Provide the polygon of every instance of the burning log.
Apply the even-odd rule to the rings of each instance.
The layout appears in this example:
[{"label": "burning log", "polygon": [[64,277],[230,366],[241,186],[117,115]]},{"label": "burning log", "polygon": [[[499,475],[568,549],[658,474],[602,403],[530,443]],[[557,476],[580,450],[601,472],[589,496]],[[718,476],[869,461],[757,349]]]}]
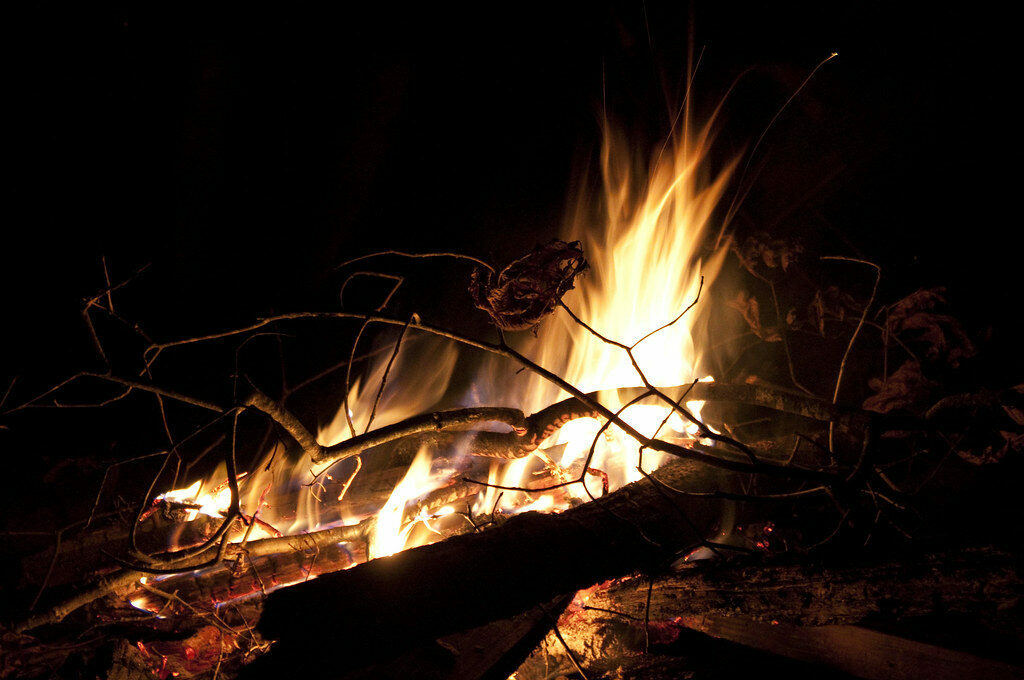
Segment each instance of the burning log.
[{"label": "burning log", "polygon": [[144,582],[127,598],[135,608],[158,613],[162,616],[191,616],[196,610],[213,611],[222,603],[238,603],[255,596],[264,596],[275,588],[302,581],[323,574],[345,569],[366,560],[365,548],[363,543],[348,544],[319,541],[315,538],[308,538],[307,549],[296,549],[298,541],[279,547],[254,545],[251,552],[239,551],[234,562],[224,563],[205,572],[200,576],[191,573],[168,576],[162,580]]},{"label": "burning log", "polygon": [[[662,564],[683,548],[702,543],[707,530],[720,508],[718,501],[669,498],[660,484],[693,491],[712,489],[721,479],[716,470],[684,461],[658,470],[651,479],[633,483],[603,498],[556,515],[524,514],[512,518],[496,529],[453,538],[436,544],[410,550],[271,594],[258,628],[265,637],[280,640],[267,662],[278,668],[301,668],[311,662],[305,647],[309,629],[317,629],[321,644],[326,638],[345,652],[347,662],[355,666],[380,660],[424,641],[518,614],[541,602],[599,581]],[[679,521],[679,513],[685,513],[688,521]]]},{"label": "burning log", "polygon": [[[284,553],[297,553],[307,550],[318,551],[328,545],[351,541],[365,541],[370,522],[358,525],[343,526],[309,534],[264,539],[244,544],[226,544],[223,549],[225,561],[237,560],[241,554],[249,560]],[[127,597],[136,592],[137,583],[152,576],[150,572],[133,569],[122,569],[98,581],[88,588],[40,613],[36,614],[12,627],[17,632],[25,632],[47,624],[60,622],[71,613],[106,596]]]}]

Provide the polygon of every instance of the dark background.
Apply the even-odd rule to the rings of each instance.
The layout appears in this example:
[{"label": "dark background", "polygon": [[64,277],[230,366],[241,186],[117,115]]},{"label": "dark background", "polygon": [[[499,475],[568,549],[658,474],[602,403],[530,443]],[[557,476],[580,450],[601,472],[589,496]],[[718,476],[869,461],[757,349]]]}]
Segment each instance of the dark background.
[{"label": "dark background", "polygon": [[[733,226],[741,234],[761,229],[803,237],[815,253],[862,257],[882,264],[889,300],[920,286],[946,285],[957,311],[1005,370],[1004,387],[1020,374],[1014,343],[1017,336],[1016,217],[1005,214],[1014,196],[1015,137],[1009,130],[1010,44],[1000,36],[1005,19],[977,4],[816,3],[623,2],[361,5],[282,3],[275,8],[205,3],[32,3],[9,22],[14,47],[6,88],[9,205],[0,264],[4,294],[2,385],[21,375],[8,404],[28,397],[37,387],[93,363],[78,313],[81,299],[103,288],[103,256],[115,281],[151,262],[151,267],[116,302],[158,339],[232,326],[273,311],[336,307],[340,278],[331,268],[349,257],[378,249],[455,250],[504,262],[555,234],[598,149],[603,110],[646,151],[666,135],[684,90],[688,40],[702,56],[694,86],[696,111],[706,114],[744,71],[723,110],[713,165],[751,148],[774,115],[817,63],[838,50],[767,132],[752,162],[752,187]],[[433,321],[483,326],[463,296],[466,267],[442,266],[411,301]],[[0,432],[6,460],[25,454],[13,431]]]}]

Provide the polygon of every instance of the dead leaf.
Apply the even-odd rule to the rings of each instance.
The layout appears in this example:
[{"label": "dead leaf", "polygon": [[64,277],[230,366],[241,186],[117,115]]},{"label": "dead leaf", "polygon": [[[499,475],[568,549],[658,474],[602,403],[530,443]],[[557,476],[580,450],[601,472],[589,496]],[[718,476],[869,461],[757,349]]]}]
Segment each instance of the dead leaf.
[{"label": "dead leaf", "polygon": [[760,335],[760,319],[759,304],[756,298],[749,296],[745,291],[740,291],[735,298],[728,302],[729,307],[737,310],[754,333]]},{"label": "dead leaf", "polygon": [[793,328],[798,328],[798,321],[796,312],[795,308],[791,308],[787,313],[786,318],[786,323],[788,327]]},{"label": "dead leaf", "polygon": [[848,317],[857,317],[863,312],[863,305],[850,295],[841,290],[836,286],[831,286],[823,290],[817,290],[808,306],[808,315],[810,323],[815,327],[820,335],[824,337],[826,333],[826,321],[844,322]]},{"label": "dead leaf", "polygon": [[789,266],[798,261],[799,257],[803,252],[803,246],[798,241],[791,239],[773,238],[763,231],[746,238],[742,245],[734,245],[733,249],[744,268],[759,278],[763,276],[762,268],[788,270]]},{"label": "dead leaf", "polygon": [[764,327],[761,322],[759,303],[755,297],[749,296],[741,290],[736,297],[727,303],[730,307],[739,311],[744,320],[750,328],[752,332],[765,342],[780,342],[782,338],[780,329],[775,327]]},{"label": "dead leaf", "polygon": [[1004,392],[1002,407],[1009,417],[1018,425],[1024,426],[1024,385],[1018,385]]},{"label": "dead leaf", "polygon": [[870,381],[868,386],[877,392],[862,403],[863,409],[881,413],[885,413],[908,408],[916,404],[922,403],[936,386],[934,382],[930,381],[922,374],[920,364],[914,360],[908,360],[884,380],[875,378]]},{"label": "dead leaf", "polygon": [[925,358],[931,361],[941,361],[955,368],[962,360],[976,355],[976,349],[957,318],[935,311],[946,303],[943,287],[916,291],[890,307],[886,323],[890,331],[899,334],[904,343],[918,346]]},{"label": "dead leaf", "polygon": [[579,241],[568,243],[557,239],[508,264],[495,278],[493,272],[476,269],[472,274],[469,289],[476,307],[487,312],[497,327],[509,331],[524,330],[536,327],[542,318],[551,312],[567,291],[572,289],[575,277],[588,267]]},{"label": "dead leaf", "polygon": [[983,447],[979,449],[958,449],[957,453],[960,458],[974,465],[989,465],[1001,462],[1011,450],[1016,453],[1024,452],[1024,433],[1019,433],[1000,431],[1001,441]]}]

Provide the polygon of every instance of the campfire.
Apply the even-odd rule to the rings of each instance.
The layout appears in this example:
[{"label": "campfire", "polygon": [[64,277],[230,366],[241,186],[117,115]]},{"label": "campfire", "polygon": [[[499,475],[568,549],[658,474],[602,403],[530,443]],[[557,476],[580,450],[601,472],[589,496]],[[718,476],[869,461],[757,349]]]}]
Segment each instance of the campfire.
[{"label": "campfire", "polygon": [[[28,395],[11,386],[3,400],[4,430],[43,411],[55,421],[80,408],[131,414],[163,443],[106,467],[87,516],[8,535],[17,565],[4,589],[13,603],[3,616],[0,677],[233,678],[284,676],[548,679],[704,677],[759,665],[799,677],[839,672],[859,677],[1022,677],[1012,643],[1021,638],[1019,566],[1003,532],[936,532],[928,527],[950,519],[935,494],[970,504],[1010,487],[1024,446],[1024,387],[975,384],[963,375],[982,349],[938,288],[920,288],[886,299],[881,267],[861,256],[816,251],[801,240],[733,226],[757,143],[745,153],[713,164],[716,116],[695,124],[688,93],[664,142],[643,154],[605,119],[597,192],[581,191],[561,231],[536,244],[503,243],[500,259],[453,252],[383,250],[355,253],[337,265],[335,306],[269,313],[244,323],[177,335],[148,335],[121,305],[144,271],[110,276],[81,307],[96,365]],[[438,305],[465,327],[443,325],[402,301],[410,288],[456,278],[461,291]],[[980,508],[953,521],[976,522]]]}]

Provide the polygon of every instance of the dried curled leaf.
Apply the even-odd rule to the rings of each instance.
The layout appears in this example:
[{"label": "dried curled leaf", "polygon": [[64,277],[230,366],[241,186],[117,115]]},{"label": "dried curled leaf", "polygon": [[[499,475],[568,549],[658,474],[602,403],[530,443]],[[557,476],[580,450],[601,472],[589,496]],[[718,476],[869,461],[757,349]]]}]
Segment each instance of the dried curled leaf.
[{"label": "dried curled leaf", "polygon": [[536,247],[532,252],[512,262],[496,276],[491,272],[478,269],[472,273],[469,289],[476,307],[487,312],[498,327],[507,331],[525,330],[536,327],[542,318],[551,312],[566,292],[572,289],[575,277],[588,267],[579,241],[569,243],[555,239],[548,244]]},{"label": "dried curled leaf", "polygon": [[[753,333],[766,342],[778,342],[782,340],[782,333],[780,328],[776,326],[766,326],[762,324],[761,319],[759,304],[756,298],[740,291],[737,296],[728,302],[729,306],[739,312]],[[796,321],[795,310],[791,310],[787,315],[786,323],[791,327],[795,327]]]},{"label": "dried curled leaf", "polygon": [[807,308],[809,322],[823,338],[826,334],[826,321],[844,322],[849,318],[856,318],[860,316],[863,310],[863,305],[859,303],[850,295],[841,290],[838,286],[831,286],[823,290],[817,290]]},{"label": "dried curled leaf", "polygon": [[962,359],[969,358],[976,354],[976,349],[959,322],[955,317],[934,311],[946,304],[943,287],[917,291],[899,301],[890,307],[887,319],[888,328],[893,332],[900,334],[904,341],[921,347],[925,357],[931,361],[941,361],[953,367],[957,367]]},{"label": "dried curled leaf", "polygon": [[759,270],[780,268],[784,271],[788,270],[789,266],[798,260],[804,249],[800,243],[791,239],[772,238],[766,233],[762,232],[747,238],[742,245],[734,245],[733,249],[739,259],[742,266],[757,277],[762,275]]},{"label": "dried curled leaf", "polygon": [[1017,425],[1024,426],[1024,384],[1013,386],[1003,394],[1003,402],[1001,406],[1006,413]]},{"label": "dried curled leaf", "polygon": [[971,447],[957,447],[956,452],[959,457],[969,463],[976,465],[988,465],[1001,462],[1011,451],[1018,454],[1024,452],[1024,434],[1004,431],[998,431],[998,437],[992,436],[993,442],[985,446]]},{"label": "dried curled leaf", "polygon": [[863,402],[862,407],[867,410],[883,413],[906,409],[916,404],[921,404],[930,394],[936,385],[922,374],[920,363],[914,360],[908,360],[893,373],[884,379],[872,379],[868,386],[877,392]]},{"label": "dried curled leaf", "polygon": [[944,398],[929,410],[927,416],[931,418],[942,418],[947,424],[951,422],[959,425],[955,448],[959,458],[976,465],[985,465],[1001,462],[1009,453],[1020,454],[1024,451],[1024,386],[1019,385],[997,394],[987,390]]}]

